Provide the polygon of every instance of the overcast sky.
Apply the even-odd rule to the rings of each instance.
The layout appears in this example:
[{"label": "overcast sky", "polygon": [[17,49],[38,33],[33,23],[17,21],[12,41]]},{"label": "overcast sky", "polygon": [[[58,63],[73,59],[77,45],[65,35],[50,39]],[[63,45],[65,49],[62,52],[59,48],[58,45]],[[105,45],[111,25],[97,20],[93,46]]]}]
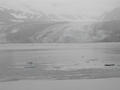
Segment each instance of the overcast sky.
[{"label": "overcast sky", "polygon": [[0,2],[2,5],[7,4],[11,4],[11,6],[14,6],[16,3],[16,7],[23,4],[24,5],[27,7],[35,8],[35,9],[43,11],[48,13],[61,14],[74,14],[76,15],[85,13],[89,15],[98,15],[104,12],[105,11],[106,11],[119,6],[120,4],[120,0],[0,0]]}]

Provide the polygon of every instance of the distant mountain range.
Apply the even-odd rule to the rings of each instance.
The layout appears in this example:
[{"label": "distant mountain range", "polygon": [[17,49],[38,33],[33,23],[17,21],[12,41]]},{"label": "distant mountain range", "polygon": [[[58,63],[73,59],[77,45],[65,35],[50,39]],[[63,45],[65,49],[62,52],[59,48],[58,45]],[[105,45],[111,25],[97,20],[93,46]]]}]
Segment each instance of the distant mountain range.
[{"label": "distant mountain range", "polygon": [[21,10],[10,9],[6,8],[0,7],[0,43],[78,43],[97,42],[119,42],[120,40],[120,8],[116,8],[107,13],[103,14],[103,16],[99,17],[91,17],[85,16],[61,15],[57,16],[53,14],[46,15],[44,12],[39,12],[31,9],[31,12],[25,12]]}]

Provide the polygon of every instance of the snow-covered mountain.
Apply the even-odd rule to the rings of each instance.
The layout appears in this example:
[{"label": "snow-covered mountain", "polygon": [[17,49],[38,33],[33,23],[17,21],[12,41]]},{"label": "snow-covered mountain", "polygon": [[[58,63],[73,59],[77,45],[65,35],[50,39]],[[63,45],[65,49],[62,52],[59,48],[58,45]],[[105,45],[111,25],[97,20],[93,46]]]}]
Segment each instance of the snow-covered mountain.
[{"label": "snow-covered mountain", "polygon": [[116,7],[118,8],[115,8],[109,12],[104,15],[104,20],[107,21],[120,21],[120,7]]},{"label": "snow-covered mountain", "polygon": [[[101,17],[104,12],[108,12],[114,8],[119,6],[119,4],[117,0],[110,0],[112,1],[106,0],[107,1],[101,0],[69,0],[0,0],[0,6],[5,8],[10,9],[17,11],[20,11],[24,13],[29,13],[28,15],[29,17],[33,17],[33,16],[37,18],[38,17],[45,16],[41,18],[46,18],[51,20],[52,21],[68,21],[72,22],[73,21],[77,22],[90,21],[96,21],[101,20],[102,17]],[[20,18],[22,16],[16,16]],[[33,15],[30,15],[31,14]]]},{"label": "snow-covered mountain", "polygon": [[95,27],[96,33],[99,29],[99,31],[104,32],[104,34],[108,37],[104,38],[104,40],[102,41],[109,42],[120,42],[120,7],[116,8],[114,8],[114,9],[110,11],[105,14],[104,13],[103,20],[104,21],[96,23]]},{"label": "snow-covered mountain", "polygon": [[13,6],[12,6],[8,8],[9,5],[6,4],[5,6],[3,3],[4,7],[2,5],[0,8],[0,43],[70,43],[97,42],[107,42],[120,41],[120,27],[119,14],[120,8],[114,9],[98,17],[94,16],[85,15],[83,14],[79,15],[67,14],[61,14],[47,13],[22,4],[22,8],[20,4],[17,6],[15,3],[16,7],[17,8],[13,8]]},{"label": "snow-covered mountain", "polygon": [[85,22],[72,22],[63,24],[55,25],[52,26],[46,29],[41,33],[41,32],[35,34],[33,38],[34,43],[35,42],[46,43],[72,43],[95,42],[120,42],[120,15],[119,17],[120,13],[120,8],[116,8],[114,9],[109,12],[105,14],[104,13],[100,20],[102,21],[97,20],[99,21],[97,22],[92,22],[94,21],[87,22],[89,21]]},{"label": "snow-covered mountain", "polygon": [[[16,43],[70,43],[74,42],[78,43],[83,42],[90,42],[95,41],[94,37],[90,38],[92,34],[91,32],[93,32],[91,28],[92,28],[92,24],[91,22],[87,22],[84,20],[82,24],[82,19],[81,16],[64,15],[60,16],[52,15],[48,15],[48,16],[42,13],[43,14],[39,13],[39,14],[34,12],[34,14],[29,12],[15,11],[17,10],[11,9],[1,8],[1,16],[0,14],[2,21],[1,19],[1,23],[3,23],[6,25],[6,29],[4,26],[4,29],[1,29],[1,42]],[[81,21],[77,20],[79,17],[81,20]],[[2,27],[2,24],[1,25]]]},{"label": "snow-covered mountain", "polygon": [[101,41],[100,40],[101,38],[96,36],[95,38],[94,33],[92,25],[91,24],[93,23],[89,23],[83,22],[85,23],[75,22],[71,22],[73,23],[68,23],[53,25],[47,28],[43,31],[38,33],[38,32],[33,35],[32,40],[35,43],[76,43],[91,42],[95,42],[97,40]]},{"label": "snow-covered mountain", "polygon": [[[38,18],[41,18],[41,19],[44,18],[44,19],[48,20],[48,19],[52,21],[70,21],[70,22],[79,22],[82,21],[83,22],[83,21],[96,21],[96,20],[99,20],[98,18],[99,18],[98,16],[94,16],[94,15],[93,16],[82,12],[80,11],[76,11],[76,12],[81,12],[81,13],[74,13],[74,10],[70,10],[71,8],[68,8],[66,12],[64,11],[64,9],[61,9],[62,7],[60,7],[60,10],[59,7],[56,7],[53,4],[50,4],[50,3],[49,4],[47,2],[42,2],[41,3],[39,2],[39,4],[37,5],[37,3],[34,4],[34,1],[32,5],[32,2],[26,1],[26,0],[18,0],[17,2],[16,0],[11,0],[11,1],[6,0],[4,1],[4,0],[0,1],[0,5],[2,8],[5,8],[9,10],[9,9],[12,10],[14,13],[13,14],[16,18],[26,18],[26,16],[30,18],[34,18],[35,19],[35,18],[38,19]],[[45,5],[42,5],[42,3]],[[35,7],[35,4],[36,4],[36,7]],[[67,13],[67,11],[70,11]],[[53,7],[54,9],[52,9]],[[85,10],[83,10],[84,12]],[[34,7],[33,4],[34,4]],[[47,6],[49,6],[47,7]],[[48,9],[46,10],[46,9]],[[86,11],[86,12],[88,12]],[[20,13],[20,12],[22,12]],[[55,8],[56,8],[56,9]],[[55,10],[54,9],[55,9]],[[58,9],[58,10],[57,10]],[[64,12],[63,11],[64,11]],[[72,13],[73,12],[73,13]],[[46,19],[47,18],[47,19]]]}]

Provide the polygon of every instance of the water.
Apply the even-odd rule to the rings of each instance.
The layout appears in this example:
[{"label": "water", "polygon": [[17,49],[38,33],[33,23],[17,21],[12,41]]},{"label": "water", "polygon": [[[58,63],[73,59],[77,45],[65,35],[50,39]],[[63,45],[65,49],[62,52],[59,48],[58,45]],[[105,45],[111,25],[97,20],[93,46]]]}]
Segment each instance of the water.
[{"label": "water", "polygon": [[[80,76],[84,74],[88,77],[95,78],[99,78],[108,76],[109,77],[118,77],[119,75],[119,70],[112,71],[111,69],[110,73],[108,70],[101,70],[102,69],[106,68],[105,65],[106,64],[115,64],[115,66],[111,68],[119,68],[120,66],[120,47],[119,49],[120,43],[91,43],[89,44],[16,44],[0,45],[0,78],[6,78],[12,80],[19,78],[19,79],[23,78],[22,79],[26,78],[26,76],[30,76],[32,78],[37,77],[41,74],[42,78],[49,78],[49,76],[62,79],[63,78],[68,79],[68,77],[71,78],[75,78],[71,76],[71,74],[76,77]],[[60,71],[56,72],[42,72],[40,71],[49,70],[61,70],[65,71],[78,70],[80,69],[88,69],[88,70],[84,72],[86,73],[81,73],[73,74],[73,72],[68,72],[70,73],[66,75],[66,74]],[[90,72],[91,71],[95,74],[93,76],[89,74]],[[103,73],[105,73],[105,71],[108,73],[104,75],[106,76],[102,76]],[[63,75],[62,78],[57,76],[61,75],[59,74]],[[31,65],[27,63],[32,62],[33,64]],[[100,70],[100,72],[96,72],[96,71],[100,69]],[[94,71],[89,69],[96,69]],[[54,75],[55,73],[55,77]]]},{"label": "water", "polygon": [[[32,47],[30,46],[28,44],[28,48],[26,51],[25,49],[21,50],[16,50],[12,51],[13,56],[15,64],[16,63],[24,63],[30,61],[32,61],[36,63],[45,63],[55,65],[64,65],[69,66],[69,65],[73,66],[73,65],[77,67],[89,67],[87,68],[95,66],[96,67],[102,67],[103,65],[103,63],[109,63],[120,64],[120,47],[119,49],[120,44],[118,43],[101,43],[97,44],[77,44],[79,45],[71,44],[67,44],[69,45],[64,44],[60,45],[59,44],[51,45],[47,44],[43,45],[33,45],[33,49],[28,49]],[[23,46],[24,48],[26,47],[24,46]]]},{"label": "water", "polygon": [[119,49],[120,43],[93,43],[88,44],[14,44],[0,45],[0,61],[3,66],[5,62],[6,64],[4,65],[9,66],[8,64],[18,65],[22,65],[28,62],[32,62],[41,64],[45,64],[57,66],[60,66],[65,69],[66,68],[82,68],[99,67],[103,67],[105,63],[115,64],[119,65],[120,63],[120,47]]}]

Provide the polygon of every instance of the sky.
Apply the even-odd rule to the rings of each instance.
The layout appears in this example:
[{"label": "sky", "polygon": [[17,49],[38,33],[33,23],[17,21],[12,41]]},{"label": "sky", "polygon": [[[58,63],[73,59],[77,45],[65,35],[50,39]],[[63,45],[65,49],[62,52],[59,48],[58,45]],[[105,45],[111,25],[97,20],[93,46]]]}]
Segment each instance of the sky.
[{"label": "sky", "polygon": [[0,0],[1,5],[3,5],[7,4],[9,6],[8,4],[11,4],[11,6],[15,6],[14,8],[19,6],[22,5],[27,6],[25,7],[33,8],[37,10],[40,10],[46,13],[61,14],[65,14],[80,15],[78,14],[82,15],[80,14],[93,15],[99,15],[105,11],[108,11],[116,7],[120,6],[120,0]]}]

